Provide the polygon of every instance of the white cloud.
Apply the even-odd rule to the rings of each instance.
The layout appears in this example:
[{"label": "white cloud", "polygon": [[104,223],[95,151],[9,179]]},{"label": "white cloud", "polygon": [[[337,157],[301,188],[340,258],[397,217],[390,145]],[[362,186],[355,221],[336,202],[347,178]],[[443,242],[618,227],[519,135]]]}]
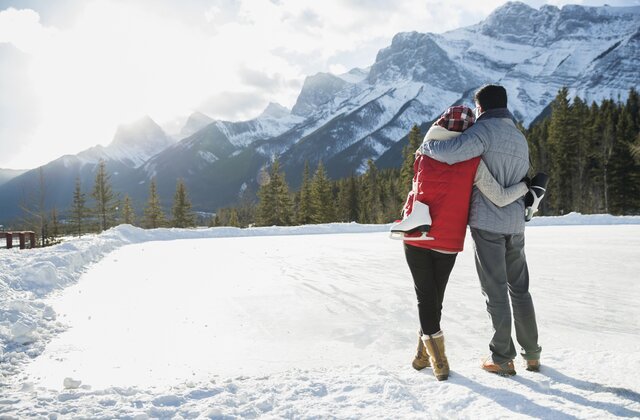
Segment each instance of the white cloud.
[{"label": "white cloud", "polygon": [[0,43],[8,43],[12,44],[17,48],[27,53],[33,54],[37,53],[46,47],[50,38],[55,35],[55,30],[51,28],[46,28],[41,25],[39,14],[32,10],[19,10],[12,8],[0,12]]},{"label": "white cloud", "polygon": [[[0,166],[36,166],[66,153],[74,153],[98,143],[108,144],[118,124],[147,114],[159,122],[199,109],[215,118],[244,119],[256,116],[270,100],[292,107],[305,76],[321,71],[340,73],[356,66],[366,67],[372,64],[379,49],[388,46],[394,34],[405,31],[441,32],[477,22],[506,0],[437,2],[430,0],[322,0],[230,0],[194,1],[183,4],[167,0],[88,0],[76,11],[71,26],[56,28],[43,25],[36,11],[8,9],[0,12],[0,43],[10,43],[30,55],[28,78],[35,96],[33,108],[41,111],[34,130],[23,129],[21,141],[29,146],[23,154],[2,154]],[[13,140],[2,135],[0,145]]]}]

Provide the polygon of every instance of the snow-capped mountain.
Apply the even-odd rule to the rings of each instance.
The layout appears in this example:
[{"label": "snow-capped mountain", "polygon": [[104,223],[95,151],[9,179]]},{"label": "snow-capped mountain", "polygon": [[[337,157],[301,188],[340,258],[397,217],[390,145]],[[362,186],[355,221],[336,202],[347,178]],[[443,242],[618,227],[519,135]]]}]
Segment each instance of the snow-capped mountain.
[{"label": "snow-capped mountain", "polygon": [[[109,146],[98,145],[74,155],[66,155],[35,169],[27,171],[0,185],[0,215],[8,220],[21,213],[17,203],[22,202],[24,206],[31,207],[38,202],[41,189],[45,196],[45,206],[62,210],[69,207],[73,194],[76,178],[80,179],[83,191],[89,193],[94,184],[96,167],[100,160],[104,160],[115,191],[126,193],[130,190],[128,183],[138,167],[152,156],[174,143],[151,118],[145,117],[132,123],[119,126]],[[40,171],[44,175],[41,182]]]},{"label": "snow-capped mountain", "polygon": [[[278,156],[292,188],[299,185],[305,160],[313,167],[321,160],[332,178],[336,178],[364,171],[368,160],[372,158],[379,167],[399,166],[407,134],[415,123],[424,130],[446,107],[461,103],[472,105],[472,93],[485,82],[505,85],[509,94],[509,109],[527,126],[544,111],[562,87],[590,102],[610,98],[625,100],[631,88],[640,88],[640,7],[545,6],[535,9],[521,2],[509,2],[500,7],[484,20],[474,25],[439,34],[411,32],[396,34],[389,46],[379,51],[375,61],[366,69],[357,68],[343,74],[320,73],[307,77],[292,111],[271,103],[259,117],[243,122],[211,121],[194,117],[193,126],[202,128],[161,151],[166,140],[158,140],[156,154],[118,154],[114,145],[91,152],[109,155],[125,192],[130,193],[139,204],[146,199],[148,180],[155,177],[165,204],[170,203],[177,178],[184,179],[196,209],[210,211],[237,201],[239,192],[256,191],[259,171]],[[0,203],[5,202],[7,188],[18,183],[25,173],[0,187]],[[126,141],[113,142],[117,145],[130,144]]]},{"label": "snow-capped mountain", "polygon": [[145,116],[139,120],[129,124],[120,125],[117,130],[111,143],[106,148],[99,145],[84,151],[77,155],[80,159],[86,163],[95,163],[102,159],[106,161],[117,161],[127,166],[138,167],[148,160],[148,159],[175,142],[167,136],[160,126],[149,117]]},{"label": "snow-capped mountain", "polygon": [[212,118],[198,111],[196,111],[189,116],[181,130],[178,137],[181,139],[188,137],[196,132],[200,130],[214,121]]}]

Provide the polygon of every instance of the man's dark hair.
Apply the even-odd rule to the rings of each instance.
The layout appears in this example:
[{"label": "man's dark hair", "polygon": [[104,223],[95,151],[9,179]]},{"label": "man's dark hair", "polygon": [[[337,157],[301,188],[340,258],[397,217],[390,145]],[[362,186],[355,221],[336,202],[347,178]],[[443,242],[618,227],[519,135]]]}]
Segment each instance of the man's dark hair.
[{"label": "man's dark hair", "polygon": [[475,102],[485,111],[490,109],[503,108],[507,108],[507,94],[504,86],[488,84],[483,86],[475,93],[474,98]]}]

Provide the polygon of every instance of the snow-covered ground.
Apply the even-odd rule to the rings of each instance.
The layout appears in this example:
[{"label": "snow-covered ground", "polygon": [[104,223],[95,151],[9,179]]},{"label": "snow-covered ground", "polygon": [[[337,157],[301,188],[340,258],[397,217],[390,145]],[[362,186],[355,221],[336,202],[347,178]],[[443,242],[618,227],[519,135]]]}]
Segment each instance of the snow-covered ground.
[{"label": "snow-covered ground", "polygon": [[556,218],[536,218],[528,225],[526,249],[532,278],[531,287],[538,316],[543,366],[540,373],[525,372],[518,360],[516,377],[504,378],[484,373],[479,367],[480,359],[488,354],[490,327],[474,269],[472,245],[469,238],[452,274],[445,299],[443,326],[452,373],[448,382],[437,382],[429,371],[415,372],[410,365],[416,346],[417,317],[413,287],[400,242],[387,239],[387,226],[341,224],[280,228],[175,230],[167,229],[147,231],[124,225],[99,235],[70,240],[53,248],[30,250],[0,250],[0,417],[169,418],[589,418],[640,417],[640,308],[640,217],[584,216],[574,214]]}]

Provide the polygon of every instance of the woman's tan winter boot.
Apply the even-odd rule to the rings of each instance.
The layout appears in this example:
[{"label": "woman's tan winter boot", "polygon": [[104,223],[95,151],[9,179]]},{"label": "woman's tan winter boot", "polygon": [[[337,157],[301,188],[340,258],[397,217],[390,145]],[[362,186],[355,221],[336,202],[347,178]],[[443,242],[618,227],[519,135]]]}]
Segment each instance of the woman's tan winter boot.
[{"label": "woman's tan winter boot", "polygon": [[412,363],[413,368],[419,371],[425,368],[430,366],[429,356],[426,351],[426,349],[422,340],[420,330],[418,333],[418,343],[417,352]]},{"label": "woman's tan winter boot", "polygon": [[423,341],[430,359],[430,363],[433,369],[435,377],[440,381],[448,379],[449,373],[449,366],[445,351],[444,336],[441,330],[437,333],[430,335],[422,335],[422,341]]}]

